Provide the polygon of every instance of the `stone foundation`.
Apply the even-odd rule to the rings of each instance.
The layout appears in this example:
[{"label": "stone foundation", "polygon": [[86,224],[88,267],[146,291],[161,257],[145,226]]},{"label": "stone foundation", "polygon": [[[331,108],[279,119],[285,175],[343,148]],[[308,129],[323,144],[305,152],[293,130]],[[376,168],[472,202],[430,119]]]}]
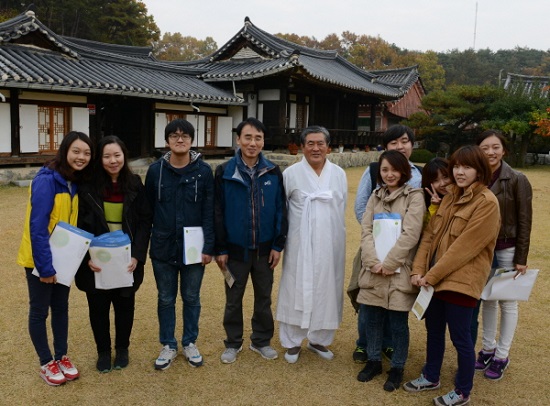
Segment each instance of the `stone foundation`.
[{"label": "stone foundation", "polygon": [[[380,152],[373,151],[369,152],[342,152],[344,153],[332,152],[326,156],[329,160],[343,168],[354,167],[365,167],[370,163],[379,159]],[[6,168],[0,169],[0,185],[12,184],[25,187],[29,185],[30,181],[36,174],[41,167],[36,166],[31,167],[19,168]],[[292,155],[267,151],[263,153],[268,159],[280,166],[282,171],[294,163],[299,162],[302,158],[304,154]],[[144,177],[148,167],[154,160],[153,158],[143,158],[131,161],[130,165],[134,172]],[[205,162],[209,163],[213,171],[219,165],[228,159],[206,159]]]}]

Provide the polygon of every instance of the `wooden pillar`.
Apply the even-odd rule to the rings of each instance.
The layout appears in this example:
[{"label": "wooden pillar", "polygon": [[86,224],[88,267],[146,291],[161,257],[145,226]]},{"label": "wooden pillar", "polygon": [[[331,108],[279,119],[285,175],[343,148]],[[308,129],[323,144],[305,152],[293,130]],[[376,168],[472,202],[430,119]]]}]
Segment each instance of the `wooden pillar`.
[{"label": "wooden pillar", "polygon": [[376,131],[376,109],[377,105],[376,102],[373,101],[370,106],[370,131],[372,132]]},{"label": "wooden pillar", "polygon": [[314,93],[312,93],[309,97],[309,106],[308,121],[307,126],[313,125],[315,121],[315,117],[316,111],[315,113],[316,107],[316,97]]},{"label": "wooden pillar", "polygon": [[19,156],[21,151],[20,142],[20,121],[19,98],[19,89],[10,89],[10,110],[11,132],[11,156]]}]

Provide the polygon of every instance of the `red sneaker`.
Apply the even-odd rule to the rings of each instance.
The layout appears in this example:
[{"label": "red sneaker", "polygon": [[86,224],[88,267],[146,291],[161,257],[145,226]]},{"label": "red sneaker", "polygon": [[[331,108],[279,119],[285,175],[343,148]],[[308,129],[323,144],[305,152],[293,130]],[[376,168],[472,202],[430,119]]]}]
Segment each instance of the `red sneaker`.
[{"label": "red sneaker", "polygon": [[43,380],[49,385],[53,386],[57,386],[65,383],[67,379],[64,375],[60,370],[57,362],[53,360],[48,363],[40,367],[40,375]]},{"label": "red sneaker", "polygon": [[78,378],[80,376],[79,372],[67,356],[63,356],[61,360],[57,361],[60,370],[66,379],[67,380],[71,381]]}]

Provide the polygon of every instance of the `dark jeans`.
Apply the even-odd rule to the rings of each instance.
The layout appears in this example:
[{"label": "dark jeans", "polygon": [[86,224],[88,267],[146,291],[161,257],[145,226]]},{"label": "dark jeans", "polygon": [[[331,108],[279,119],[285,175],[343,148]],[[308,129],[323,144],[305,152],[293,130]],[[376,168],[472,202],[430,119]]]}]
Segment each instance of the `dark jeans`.
[{"label": "dark jeans", "polygon": [[465,397],[469,396],[473,386],[475,355],[470,328],[473,308],[458,305],[443,301],[437,298],[433,297],[426,312],[425,321],[427,332],[427,352],[426,363],[423,369],[424,376],[431,382],[438,382],[440,378],[440,372],[445,351],[446,328],[448,324],[451,340],[457,352],[457,364],[458,368],[455,379],[455,386]]},{"label": "dark jeans", "polygon": [[[28,323],[30,336],[40,361],[40,365],[45,365],[53,359],[60,360],[67,352],[68,346],[67,342],[68,334],[68,301],[70,288],[61,284],[54,284],[44,283],[40,281],[39,277],[32,275],[32,268],[25,268],[29,295],[29,318]],[[53,357],[48,342],[46,323],[50,307],[51,309],[51,327],[53,335],[54,359]]]},{"label": "dark jeans", "polygon": [[268,256],[257,257],[257,250],[249,250],[249,261],[243,262],[229,259],[228,266],[235,279],[234,285],[230,289],[225,283],[226,303],[223,323],[227,336],[225,343],[226,348],[239,348],[243,341],[243,309],[242,302],[249,275],[251,276],[254,292],[254,308],[251,322],[252,326],[251,340],[254,346],[259,348],[269,345],[274,333],[274,324],[271,306],[271,296],[273,281],[273,271],[268,264]]},{"label": "dark jeans", "polygon": [[89,317],[98,353],[103,352],[110,352],[111,348],[110,323],[110,308],[112,303],[114,309],[115,323],[115,349],[128,349],[130,342],[130,337],[134,320],[135,298],[135,294],[133,291],[130,296],[121,296],[120,289],[113,289],[111,290],[97,290],[92,293],[88,292],[86,293],[89,309]]},{"label": "dark jeans", "polygon": [[200,290],[204,273],[204,266],[201,264],[185,265],[177,266],[164,261],[152,260],[153,269],[158,291],[158,306],[159,334],[161,345],[168,345],[173,349],[177,349],[177,341],[174,334],[176,317],[175,312],[175,306],[178,290],[178,277],[180,290],[183,302],[183,325],[182,346],[187,346],[191,343],[195,343],[198,337],[199,329],[199,320],[201,308],[200,297]]},{"label": "dark jeans", "polygon": [[482,300],[478,300],[476,307],[473,310],[471,325],[470,330],[471,335],[474,348],[475,348],[476,343],[478,334],[479,326],[479,321],[478,321],[480,310]]},{"label": "dark jeans", "polygon": [[[368,351],[367,349],[368,345],[368,318],[366,310],[367,305],[363,304],[359,304],[358,321],[358,338],[356,341],[356,346],[360,347]],[[383,329],[382,348],[393,348],[391,329],[389,325],[386,321],[386,316],[384,316],[382,321],[383,325]]]},{"label": "dark jeans", "polygon": [[394,351],[391,362],[391,367],[403,369],[408,356],[409,339],[408,316],[408,312],[388,310],[384,308],[375,306],[365,305],[367,316],[367,327],[370,334],[367,344],[367,352],[370,360],[375,361],[381,361],[381,355],[384,330],[386,325],[390,328]]}]

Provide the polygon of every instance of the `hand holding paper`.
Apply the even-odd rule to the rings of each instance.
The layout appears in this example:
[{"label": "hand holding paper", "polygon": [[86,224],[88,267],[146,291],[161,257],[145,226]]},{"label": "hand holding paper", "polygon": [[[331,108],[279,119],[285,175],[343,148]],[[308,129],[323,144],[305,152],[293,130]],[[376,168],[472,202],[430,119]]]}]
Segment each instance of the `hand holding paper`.
[{"label": "hand holding paper", "polygon": [[120,230],[107,233],[94,238],[90,244],[90,257],[95,266],[102,270],[94,274],[96,289],[111,289],[125,287],[131,287],[133,284],[133,274],[127,270],[131,262],[131,243],[129,237]]},{"label": "hand holding paper", "polygon": [[[49,242],[52,255],[52,264],[56,272],[51,282],[43,281],[46,283],[59,283],[70,287],[77,271],[88,249],[91,240],[94,235],[69,224],[64,222],[59,222],[53,230],[50,236]],[[36,268],[31,272],[36,276],[40,276]]]}]

